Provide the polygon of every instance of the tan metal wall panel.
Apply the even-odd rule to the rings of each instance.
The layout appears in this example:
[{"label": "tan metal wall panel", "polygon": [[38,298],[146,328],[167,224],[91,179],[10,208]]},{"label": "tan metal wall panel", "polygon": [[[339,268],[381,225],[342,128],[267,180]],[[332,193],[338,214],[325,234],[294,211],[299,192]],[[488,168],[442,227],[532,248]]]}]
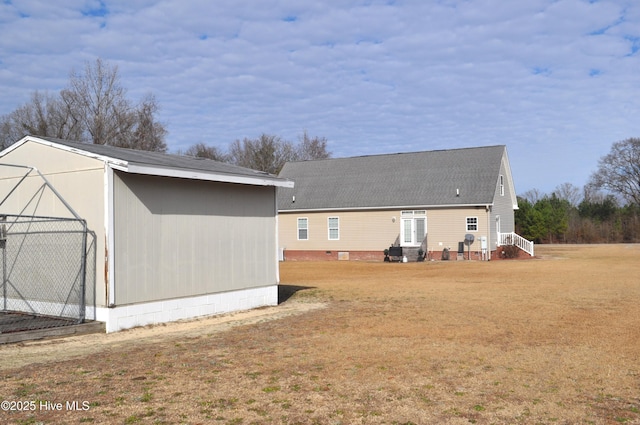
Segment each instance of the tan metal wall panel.
[{"label": "tan metal wall panel", "polygon": [[173,178],[133,175],[116,172],[114,178],[115,254],[115,296],[117,305],[198,295],[276,284],[276,251],[275,188],[187,180]]},{"label": "tan metal wall panel", "polygon": [[1,159],[3,163],[10,163],[20,165],[36,166],[43,174],[61,174],[89,169],[102,168],[103,165],[102,161],[65,150],[33,142],[28,141],[12,151],[7,155]]},{"label": "tan metal wall panel", "polygon": [[[80,217],[86,220],[88,228],[96,234],[96,278],[95,301],[98,307],[105,305],[106,292],[104,270],[105,236],[104,213],[104,163],[99,160],[85,157],[75,153],[35,143],[28,142],[0,158],[0,163],[30,166],[37,168],[55,188]],[[30,177],[20,185],[18,191],[12,195],[0,211],[8,214],[16,214],[32,197],[35,189],[42,185],[41,177]],[[39,201],[37,215],[73,217],[51,192],[45,191],[43,196]],[[0,193],[3,198],[9,189],[14,186],[26,171],[16,168],[0,167]]]}]

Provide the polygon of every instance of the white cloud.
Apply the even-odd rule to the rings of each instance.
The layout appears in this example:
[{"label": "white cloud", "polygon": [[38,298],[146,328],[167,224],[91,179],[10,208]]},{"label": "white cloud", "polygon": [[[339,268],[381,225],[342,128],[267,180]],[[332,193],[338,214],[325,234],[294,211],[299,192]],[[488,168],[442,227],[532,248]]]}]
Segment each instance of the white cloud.
[{"label": "white cloud", "polygon": [[169,144],[173,150],[201,141],[224,147],[233,140],[271,132],[293,141],[303,131],[328,138],[335,156],[507,143],[518,190],[537,188],[548,191],[565,180],[581,186],[613,141],[640,135],[640,124],[635,116],[639,107],[640,5],[630,1],[536,0],[523,2],[495,0],[319,1],[203,1],[74,1],[16,1],[0,4],[0,89],[0,114],[9,112],[28,99],[34,89],[56,92],[67,83],[69,71],[99,57],[119,66],[123,82],[134,100],[149,92],[155,93],[161,106],[161,119],[169,124]]}]

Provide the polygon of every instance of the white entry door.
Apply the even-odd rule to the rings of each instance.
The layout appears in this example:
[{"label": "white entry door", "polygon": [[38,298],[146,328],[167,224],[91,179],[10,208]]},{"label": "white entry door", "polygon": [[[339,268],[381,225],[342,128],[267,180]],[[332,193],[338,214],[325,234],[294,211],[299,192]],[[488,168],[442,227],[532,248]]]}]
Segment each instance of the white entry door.
[{"label": "white entry door", "polygon": [[426,234],[426,211],[402,211],[401,230],[401,242],[402,246],[419,246],[422,242]]}]

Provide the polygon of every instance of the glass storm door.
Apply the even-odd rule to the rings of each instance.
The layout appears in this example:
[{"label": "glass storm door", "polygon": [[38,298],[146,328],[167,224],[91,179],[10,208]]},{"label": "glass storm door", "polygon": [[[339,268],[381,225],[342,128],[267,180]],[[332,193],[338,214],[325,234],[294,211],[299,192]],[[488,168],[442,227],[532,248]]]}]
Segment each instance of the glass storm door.
[{"label": "glass storm door", "polygon": [[413,240],[414,245],[420,245],[422,242],[426,233],[426,218],[414,218],[414,242]]}]

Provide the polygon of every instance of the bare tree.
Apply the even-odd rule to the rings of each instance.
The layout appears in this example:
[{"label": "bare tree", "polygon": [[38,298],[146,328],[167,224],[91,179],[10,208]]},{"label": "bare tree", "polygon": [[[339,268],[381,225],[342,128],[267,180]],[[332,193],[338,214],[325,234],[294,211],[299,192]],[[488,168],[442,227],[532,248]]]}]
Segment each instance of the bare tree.
[{"label": "bare tree", "polygon": [[305,160],[326,159],[331,157],[331,152],[327,150],[327,139],[324,137],[320,137],[316,136],[312,138],[308,135],[306,129],[303,134],[299,139],[299,143],[296,149],[296,160]]},{"label": "bare tree", "polygon": [[327,140],[323,137],[310,137],[306,131],[299,138],[299,143],[296,145],[277,136],[264,134],[255,139],[244,138],[242,141],[238,139],[231,143],[226,154],[213,147],[200,143],[194,144],[187,149],[186,155],[209,158],[273,174],[277,174],[287,161],[320,159],[331,158],[331,152],[327,151]]},{"label": "bare tree", "polygon": [[545,195],[538,189],[532,189],[518,196],[526,200],[533,205],[537,203],[539,200],[543,199]]},{"label": "bare tree", "polygon": [[165,141],[165,136],[167,132],[163,125],[159,123],[154,119],[158,108],[154,95],[147,95],[140,104],[134,111],[131,118],[133,124],[132,129],[115,142],[114,145],[124,147],[135,149],[162,152],[166,152],[167,148]]},{"label": "bare tree", "polygon": [[59,96],[42,95],[36,91],[30,102],[7,115],[0,118],[0,143],[7,146],[27,134],[101,144],[164,152],[167,148],[165,138],[167,132],[164,126],[155,119],[159,107],[153,95],[147,95],[135,108],[126,96],[126,89],[121,85],[117,67],[98,59],[93,63],[86,62],[84,73],[71,72],[68,86],[60,92]]},{"label": "bare tree", "polygon": [[557,186],[554,192],[559,199],[568,201],[571,206],[576,207],[580,202],[582,197],[580,188],[570,183],[566,182]]},{"label": "bare tree", "polygon": [[126,91],[120,83],[117,66],[111,66],[105,63],[101,59],[97,59],[95,64],[85,63],[84,75],[75,71],[71,71],[69,86],[60,93],[65,104],[76,118],[81,122],[86,134],[85,138],[96,144],[122,144],[127,135],[133,131],[135,114],[126,96]]},{"label": "bare tree", "polygon": [[591,181],[584,186],[583,191],[583,202],[594,203],[603,202],[611,194],[608,194],[595,187]]},{"label": "bare tree", "polygon": [[190,146],[184,154],[190,156],[200,158],[205,158],[223,162],[227,162],[227,156],[223,153],[218,150],[215,146],[209,146],[204,143],[200,142]]},{"label": "bare tree", "polygon": [[18,108],[9,114],[0,118],[0,143],[3,149],[28,134],[65,139],[80,140],[82,133],[82,129],[79,123],[61,101],[60,98],[36,91],[32,94],[31,101]]},{"label": "bare tree", "polygon": [[7,147],[22,137],[21,133],[16,133],[15,130],[16,127],[13,125],[12,120],[10,115],[6,115],[1,117],[0,118],[0,149],[4,150]]},{"label": "bare tree", "polygon": [[613,144],[610,153],[600,159],[598,169],[591,177],[590,181],[590,185],[597,189],[605,189],[621,196],[627,201],[633,204],[640,206],[640,138],[630,138]]},{"label": "bare tree", "polygon": [[246,138],[243,141],[237,140],[231,143],[229,150],[229,161],[234,164],[248,168],[267,172],[271,174],[277,174],[283,166],[285,162],[295,159],[295,150],[293,146],[290,142],[284,141],[278,136],[263,134],[257,139],[253,140]]}]

